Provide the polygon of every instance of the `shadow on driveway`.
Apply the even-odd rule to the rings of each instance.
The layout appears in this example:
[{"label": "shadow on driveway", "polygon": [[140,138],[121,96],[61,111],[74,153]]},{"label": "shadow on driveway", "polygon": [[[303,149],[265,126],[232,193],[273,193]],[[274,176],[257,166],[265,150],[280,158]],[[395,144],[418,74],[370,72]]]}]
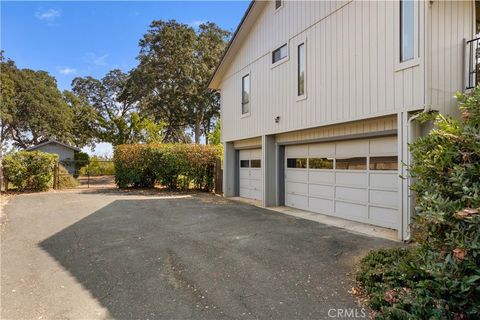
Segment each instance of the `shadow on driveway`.
[{"label": "shadow on driveway", "polygon": [[195,319],[241,318],[282,319],[327,319],[330,308],[359,308],[348,292],[353,286],[351,272],[355,262],[368,250],[380,246],[392,246],[396,243],[355,234],[339,229],[207,195],[167,199],[119,199],[42,241],[39,246],[57,261],[105,307],[113,318],[128,319],[158,318]]}]

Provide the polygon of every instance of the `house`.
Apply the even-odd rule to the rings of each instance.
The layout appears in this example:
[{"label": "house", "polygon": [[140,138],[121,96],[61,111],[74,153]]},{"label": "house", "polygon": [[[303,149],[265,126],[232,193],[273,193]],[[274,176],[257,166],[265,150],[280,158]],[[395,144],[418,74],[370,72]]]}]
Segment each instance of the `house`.
[{"label": "house", "polygon": [[476,81],[474,57],[479,40],[472,40],[478,28],[478,1],[419,1],[415,0],[379,1],[253,1],[248,8],[208,86],[221,92],[222,137],[225,153],[223,194],[228,197],[237,196],[259,200],[264,207],[286,206],[397,230],[399,239],[408,239],[413,203],[409,190],[409,180],[400,178],[407,175],[403,163],[409,163],[408,143],[430,128],[415,121],[419,112],[437,110],[442,113],[459,116],[453,93],[472,87]]},{"label": "house", "polygon": [[30,147],[25,150],[32,151],[40,151],[48,153],[57,154],[59,158],[60,163],[67,169],[70,174],[74,175],[76,170],[74,162],[75,157],[75,153],[80,152],[82,149],[63,143],[59,142],[55,140],[49,140],[44,142],[43,142],[31,147]]}]

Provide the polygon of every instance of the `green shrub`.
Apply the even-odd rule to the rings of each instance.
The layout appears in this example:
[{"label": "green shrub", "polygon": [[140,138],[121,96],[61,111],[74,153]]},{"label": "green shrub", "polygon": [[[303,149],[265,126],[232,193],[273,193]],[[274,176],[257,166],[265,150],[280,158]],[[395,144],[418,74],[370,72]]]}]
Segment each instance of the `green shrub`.
[{"label": "green shrub", "polygon": [[35,191],[43,191],[47,190],[53,186],[54,170],[56,161],[58,161],[58,156],[54,154],[51,154],[38,151],[19,151],[5,156],[3,160],[4,177],[20,191],[28,190]]},{"label": "green shrub", "polygon": [[71,175],[68,171],[63,165],[59,165],[59,176],[58,185],[59,189],[72,188],[76,187],[80,184],[79,183],[75,178],[75,177]]},{"label": "green shrub", "polygon": [[215,163],[215,159],[219,156],[219,149],[213,146],[209,146],[188,144],[138,144],[134,145],[121,145],[116,147],[114,153],[115,173],[115,177],[117,185],[122,188],[131,187],[153,187],[156,182],[171,189],[182,188],[188,188],[192,187],[197,189],[210,190],[213,188],[213,167]]},{"label": "green shrub", "polygon": [[92,156],[87,165],[83,167],[79,170],[80,175],[88,175],[92,176],[107,175],[115,175],[115,169],[113,161],[103,157],[97,156]]},{"label": "green shrub", "polygon": [[434,120],[435,127],[428,135],[419,139],[410,146],[412,161],[409,171],[415,182],[411,187],[416,195],[416,214],[412,223],[412,236],[418,247],[407,249],[382,250],[371,253],[363,259],[357,278],[364,287],[370,298],[370,306],[379,313],[376,318],[392,319],[480,319],[480,87],[468,95],[457,94],[462,117],[460,121],[437,114],[423,116],[423,120]]}]

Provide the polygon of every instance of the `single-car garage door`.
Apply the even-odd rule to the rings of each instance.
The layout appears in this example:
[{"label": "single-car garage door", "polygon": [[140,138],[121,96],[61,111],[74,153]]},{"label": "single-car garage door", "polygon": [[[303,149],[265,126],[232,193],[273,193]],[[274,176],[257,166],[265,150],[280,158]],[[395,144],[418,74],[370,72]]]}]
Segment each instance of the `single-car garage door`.
[{"label": "single-car garage door", "polygon": [[285,205],[320,213],[390,228],[398,229],[399,218],[398,201],[398,178],[397,137],[391,137],[379,138],[289,146],[285,147],[285,195]]},{"label": "single-car garage door", "polygon": [[261,158],[261,149],[252,149],[250,150],[240,150],[239,155],[240,197],[248,198],[258,200],[262,200],[263,194],[262,169]]}]

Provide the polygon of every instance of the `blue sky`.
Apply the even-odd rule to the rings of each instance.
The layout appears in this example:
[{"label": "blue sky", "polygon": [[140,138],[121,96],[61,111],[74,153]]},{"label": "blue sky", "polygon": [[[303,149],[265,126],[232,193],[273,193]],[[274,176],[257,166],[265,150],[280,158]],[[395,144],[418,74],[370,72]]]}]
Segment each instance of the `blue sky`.
[{"label": "blue sky", "polygon": [[[195,26],[204,21],[213,21],[223,28],[233,32],[241,19],[250,1],[197,1],[193,2],[179,1],[114,2],[110,1],[104,2],[84,1],[80,2],[66,1],[62,2],[42,1],[27,2],[23,1],[1,1],[1,49],[5,50],[5,55],[15,61],[18,67],[47,71],[56,78],[60,89],[70,89],[71,80],[77,76],[91,76],[100,78],[111,69],[118,68],[126,72],[136,65],[135,59],[139,52],[138,43],[152,21],[161,19],[165,20],[172,19]],[[95,152],[99,154],[111,151],[107,146],[99,146]]]}]

